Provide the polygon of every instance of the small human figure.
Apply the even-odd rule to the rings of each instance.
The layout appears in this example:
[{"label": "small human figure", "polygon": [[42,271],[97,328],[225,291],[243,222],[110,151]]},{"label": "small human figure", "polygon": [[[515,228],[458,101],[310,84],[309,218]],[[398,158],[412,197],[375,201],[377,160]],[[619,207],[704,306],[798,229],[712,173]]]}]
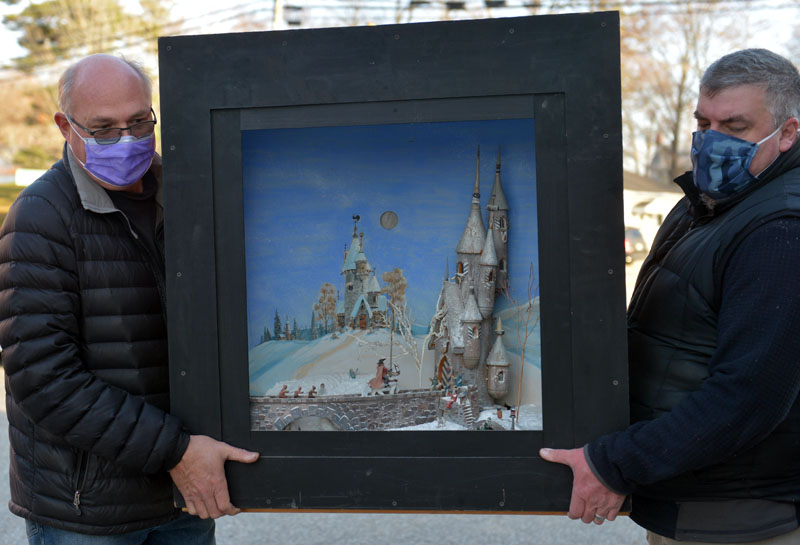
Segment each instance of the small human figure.
[{"label": "small human figure", "polygon": [[297,390],[294,392],[293,397],[296,398],[300,397],[300,396],[302,392],[302,386],[298,386]]},{"label": "small human figure", "polygon": [[458,397],[457,393],[453,393],[450,397],[449,401],[447,402],[446,407],[447,409],[451,409],[454,403],[458,402]]},{"label": "small human figure", "polygon": [[498,408],[497,411],[497,418],[502,420],[503,412],[501,408]]},{"label": "small human figure", "polygon": [[284,384],[281,389],[278,395],[279,398],[286,398],[287,396],[287,392],[288,386],[285,384]]},{"label": "small human figure", "polygon": [[319,389],[319,395],[321,396],[325,394],[326,387],[324,383],[321,383]]},{"label": "small human figure", "polygon": [[315,385],[312,385],[312,387],[310,391],[308,393],[308,398],[314,398],[316,393],[317,389]]},{"label": "small human figure", "polygon": [[388,380],[389,370],[385,366],[384,362],[386,358],[380,358],[377,363],[376,374],[368,383],[372,390],[379,390],[388,384]]}]

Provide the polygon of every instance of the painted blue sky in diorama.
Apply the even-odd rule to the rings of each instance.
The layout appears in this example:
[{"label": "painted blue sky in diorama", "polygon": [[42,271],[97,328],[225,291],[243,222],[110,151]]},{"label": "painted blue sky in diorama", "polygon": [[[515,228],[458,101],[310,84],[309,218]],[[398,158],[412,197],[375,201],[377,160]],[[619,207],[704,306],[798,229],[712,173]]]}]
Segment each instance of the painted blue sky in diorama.
[{"label": "painted blue sky in diorama", "polygon": [[[481,212],[488,227],[487,203],[494,183],[498,145],[501,151],[502,183],[509,205],[509,276],[515,299],[525,300],[531,263],[538,279],[538,246],[533,119],[506,120],[450,122],[243,131],[242,146],[248,323],[248,344],[251,349],[260,343],[266,327],[273,336],[275,314],[301,329],[311,326],[312,311],[323,283],[331,283],[344,299],[343,263],[352,240],[355,215],[359,216],[357,231],[363,234],[363,250],[379,281],[383,273],[400,267],[408,283],[406,299],[418,333],[430,325],[448,261],[453,276],[457,260],[455,249],[464,230],[471,206],[478,145],[481,150],[480,175]],[[501,297],[497,303],[499,310],[505,305]],[[396,219],[392,229],[386,219]]]},{"label": "painted blue sky in diorama", "polygon": [[[427,335],[432,322],[456,344],[464,341],[466,333],[452,331],[462,314],[469,313],[468,288],[456,295],[453,287],[442,290],[446,271],[453,284],[459,260],[455,249],[461,244],[470,213],[481,216],[480,240],[485,240],[489,219],[487,207],[495,183],[497,156],[500,149],[502,186],[507,204],[508,232],[500,246],[507,244],[507,272],[515,305],[527,307],[529,281],[532,277],[533,316],[526,321],[504,297],[498,295],[474,336],[483,338],[480,366],[484,368],[496,317],[501,316],[508,331],[503,341],[510,355],[509,383],[525,385],[509,394],[508,404],[530,403],[541,426],[540,340],[538,314],[538,238],[533,119],[496,120],[244,131],[242,141],[250,390],[250,396],[272,396],[314,390],[314,395],[368,395],[367,381],[380,358],[387,358],[402,371],[397,383],[401,390],[430,387],[432,381],[484,384],[479,395],[482,406],[504,399],[505,394],[492,398],[486,390],[485,371],[468,370],[453,362],[441,363],[447,343],[440,340],[436,350],[427,350],[435,342]],[[384,274],[400,268],[407,285],[405,296],[416,345],[412,350],[391,338],[379,321],[387,318]],[[337,306],[336,315],[326,327],[312,312],[326,283]],[[434,320],[438,302],[446,290],[450,299],[448,316]],[[476,155],[480,145],[479,204],[475,204]],[[522,344],[526,346],[524,381],[517,382]],[[355,271],[359,259],[367,268],[360,281]],[[276,342],[278,320],[282,339]],[[477,301],[486,315],[485,300]]]}]

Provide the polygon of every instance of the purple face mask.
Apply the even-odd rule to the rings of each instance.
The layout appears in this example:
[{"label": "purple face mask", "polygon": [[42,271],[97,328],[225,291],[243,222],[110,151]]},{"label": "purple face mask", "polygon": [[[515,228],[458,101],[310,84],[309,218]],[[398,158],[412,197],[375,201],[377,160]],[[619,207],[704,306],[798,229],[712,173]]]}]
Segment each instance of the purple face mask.
[{"label": "purple face mask", "polygon": [[98,144],[94,138],[86,138],[75,132],[85,142],[86,159],[85,163],[78,161],[87,171],[100,181],[119,187],[129,186],[137,182],[147,172],[154,158],[154,134],[140,139],[132,136],[123,136],[117,143],[106,145]]}]

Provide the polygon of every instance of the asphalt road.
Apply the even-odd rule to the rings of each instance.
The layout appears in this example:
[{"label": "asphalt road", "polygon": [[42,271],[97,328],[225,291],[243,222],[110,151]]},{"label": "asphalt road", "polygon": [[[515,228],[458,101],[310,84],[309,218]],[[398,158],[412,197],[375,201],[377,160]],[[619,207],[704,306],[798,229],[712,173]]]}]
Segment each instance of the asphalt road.
[{"label": "asphalt road", "polygon": [[[498,515],[433,515],[373,514],[243,513],[234,517],[226,517],[218,521],[217,538],[218,545],[283,545],[290,543],[301,545],[368,545],[391,544],[418,545],[462,545],[469,543],[488,545],[641,545],[646,543],[645,532],[626,517],[598,526],[571,520],[564,516]],[[27,544],[23,521],[0,506],[0,545]],[[9,451],[4,399],[0,399],[0,473],[7,474]],[[626,267],[626,278],[630,289],[640,266],[638,262]],[[8,486],[4,484],[0,489],[0,505],[6,505],[9,498]],[[5,394],[0,387],[0,398]]]}]

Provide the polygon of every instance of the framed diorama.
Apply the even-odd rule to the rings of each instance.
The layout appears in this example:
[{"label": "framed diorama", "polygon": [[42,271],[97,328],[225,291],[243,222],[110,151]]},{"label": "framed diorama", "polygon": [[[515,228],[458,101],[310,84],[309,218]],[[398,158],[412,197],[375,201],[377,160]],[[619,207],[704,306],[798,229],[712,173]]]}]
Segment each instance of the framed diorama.
[{"label": "framed diorama", "polygon": [[540,460],[539,447],[571,448],[626,425],[628,419],[622,205],[619,37],[618,15],[614,12],[472,21],[163,38],[159,40],[172,411],[192,430],[262,454],[259,463],[227,466],[232,502],[244,509],[472,512],[550,512],[568,509],[571,481],[570,469]]}]

